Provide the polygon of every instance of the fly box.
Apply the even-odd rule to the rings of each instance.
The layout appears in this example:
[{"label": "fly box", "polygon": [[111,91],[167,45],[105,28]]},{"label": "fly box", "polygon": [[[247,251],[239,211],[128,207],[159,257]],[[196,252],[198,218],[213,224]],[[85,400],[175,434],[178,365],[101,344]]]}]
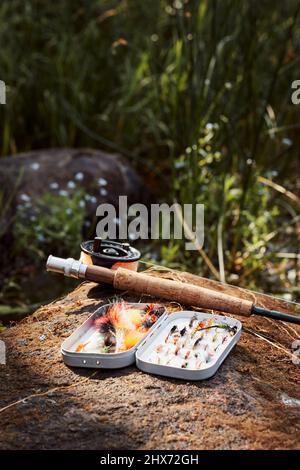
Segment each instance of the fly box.
[{"label": "fly box", "polygon": [[[214,375],[224,360],[240,338],[242,325],[239,321],[230,317],[190,311],[182,311],[174,313],[168,315],[164,307],[158,305],[136,304],[126,304],[122,303],[102,306],[72,334],[62,345],[62,354],[65,363],[71,366],[94,368],[121,368],[135,363],[140,370],[148,373],[188,380],[199,380],[206,379]],[[123,329],[122,321],[128,321],[134,328],[130,330]],[[112,323],[112,337],[107,336]],[[123,316],[123,320],[117,316]]]},{"label": "fly box", "polygon": [[242,326],[239,321],[226,316],[214,315],[207,313],[197,313],[190,311],[181,311],[169,315],[163,318],[154,331],[149,333],[136,352],[136,363],[138,368],[145,372],[187,380],[201,380],[206,379],[214,375],[224,360],[240,338]]},{"label": "fly box", "polygon": [[64,361],[68,366],[94,368],[121,368],[135,363],[135,354],[138,347],[143,341],[146,334],[154,329],[156,325],[166,314],[166,308],[155,304],[117,302],[102,306],[98,309],[78,328],[66,339],[62,345],[61,350]]}]

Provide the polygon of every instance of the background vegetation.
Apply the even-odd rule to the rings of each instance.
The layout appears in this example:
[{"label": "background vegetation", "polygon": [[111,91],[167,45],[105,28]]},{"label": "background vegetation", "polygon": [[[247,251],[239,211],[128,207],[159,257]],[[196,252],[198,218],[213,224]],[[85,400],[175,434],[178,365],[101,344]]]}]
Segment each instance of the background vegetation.
[{"label": "background vegetation", "polygon": [[[136,166],[137,170],[162,198],[183,203],[204,203],[206,207],[205,251],[185,253],[182,243],[176,240],[151,248],[150,253],[157,252],[156,261],[171,267],[178,267],[257,289],[263,289],[295,297],[299,291],[299,199],[297,195],[297,173],[299,161],[299,108],[291,103],[291,81],[300,78],[300,3],[296,0],[254,0],[250,1],[230,0],[122,0],[76,0],[61,2],[38,0],[3,0],[0,6],[0,75],[8,86],[6,106],[0,107],[0,149],[2,156],[30,149],[58,146],[86,146],[121,152]],[[36,223],[26,227],[25,239],[37,240]],[[15,223],[15,229],[19,230],[22,225]],[[74,234],[74,226],[66,231]],[[70,248],[75,243],[70,236]],[[42,220],[41,227],[49,225]]]}]

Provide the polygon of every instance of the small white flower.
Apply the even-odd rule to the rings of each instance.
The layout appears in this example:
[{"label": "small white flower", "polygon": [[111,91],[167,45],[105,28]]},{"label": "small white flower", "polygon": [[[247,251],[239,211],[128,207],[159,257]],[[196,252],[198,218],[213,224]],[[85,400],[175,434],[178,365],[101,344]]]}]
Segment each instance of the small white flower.
[{"label": "small white flower", "polygon": [[185,162],[183,161],[179,161],[175,162],[175,168],[177,169],[181,169],[185,167]]},{"label": "small white flower", "polygon": [[92,196],[88,194],[84,196],[84,197],[87,202],[96,203],[97,201],[96,197],[94,196]]},{"label": "small white flower", "polygon": [[47,338],[46,337],[43,333],[43,335],[39,336],[39,340],[42,341],[43,341]]},{"label": "small white flower", "polygon": [[107,191],[105,188],[101,188],[100,191],[100,195],[105,196],[106,196],[108,192]]},{"label": "small white flower", "polygon": [[31,216],[30,217],[30,221],[34,222],[35,221],[37,220],[37,217],[33,215]]},{"label": "small white flower", "polygon": [[59,188],[59,186],[57,182],[53,182],[51,183],[50,183],[49,187],[51,188],[49,189],[54,189],[54,190]]},{"label": "small white flower", "polygon": [[35,171],[39,170],[40,166],[41,165],[37,162],[35,162],[30,165],[31,169]]},{"label": "small white flower", "polygon": [[173,6],[174,8],[179,10],[183,8],[183,3],[179,0],[175,0],[173,4]]},{"label": "small white flower", "polygon": [[101,176],[98,180],[98,185],[101,186],[106,186],[107,184],[107,180],[105,178],[101,178]]},{"label": "small white flower", "polygon": [[74,175],[76,176],[74,177],[76,181],[82,181],[84,178],[84,174],[82,172],[78,172]]},{"label": "small white flower", "polygon": [[26,195],[28,194],[23,193],[22,195],[21,193],[20,200],[24,202],[29,202],[31,200],[30,196]]},{"label": "small white flower", "polygon": [[76,185],[74,181],[70,181],[67,183],[67,187],[70,189],[72,189],[76,188]]},{"label": "small white flower", "polygon": [[214,124],[210,123],[207,123],[205,127],[206,127],[206,129],[210,130],[214,128]]},{"label": "small white flower", "polygon": [[80,208],[84,208],[85,206],[85,201],[84,200],[80,200],[79,202],[79,206]]},{"label": "small white flower", "polygon": [[170,14],[170,15],[175,13],[171,5],[167,5],[165,8],[166,13],[169,14]]},{"label": "small white flower", "polygon": [[293,143],[293,141],[291,139],[287,138],[283,138],[282,140],[282,144],[287,146],[291,146]]},{"label": "small white flower", "polygon": [[67,208],[66,210],[66,214],[69,215],[71,215],[73,212],[71,208]]},{"label": "small white flower", "polygon": [[60,190],[59,193],[60,196],[67,197],[69,195],[68,191],[64,190]]},{"label": "small white flower", "polygon": [[151,41],[156,42],[157,42],[159,38],[157,34],[156,35],[155,33],[151,35]]}]

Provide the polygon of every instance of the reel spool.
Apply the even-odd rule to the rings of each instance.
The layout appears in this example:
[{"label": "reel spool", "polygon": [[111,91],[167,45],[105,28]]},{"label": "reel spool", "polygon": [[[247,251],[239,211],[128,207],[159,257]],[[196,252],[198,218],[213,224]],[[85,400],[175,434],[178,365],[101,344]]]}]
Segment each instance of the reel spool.
[{"label": "reel spool", "polygon": [[129,243],[124,243],[108,240],[104,240],[99,237],[95,237],[94,240],[85,241],[81,243],[81,253],[80,260],[85,264],[101,266],[115,270],[119,267],[121,267],[135,271],[138,269],[138,261],[142,254],[135,248],[131,247]]}]

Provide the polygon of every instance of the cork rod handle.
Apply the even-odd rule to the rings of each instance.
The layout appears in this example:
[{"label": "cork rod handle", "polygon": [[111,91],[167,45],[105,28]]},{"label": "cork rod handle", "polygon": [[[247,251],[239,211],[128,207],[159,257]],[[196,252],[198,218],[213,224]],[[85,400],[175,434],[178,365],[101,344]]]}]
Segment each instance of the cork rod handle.
[{"label": "cork rod handle", "polygon": [[103,267],[92,265],[87,265],[87,267],[85,273],[85,279],[95,282],[102,283],[113,284],[115,275],[116,272],[110,269]]},{"label": "cork rod handle", "polygon": [[122,290],[126,290],[140,294],[148,294],[155,297],[176,301],[182,304],[200,307],[240,315],[249,316],[253,311],[253,303],[247,300],[241,299],[219,292],[202,287],[186,283],[154,277],[146,274],[134,272],[120,267],[116,270],[93,265],[87,265],[80,261],[75,260],[71,258],[66,259],[55,257],[50,255],[47,261],[47,270],[63,274],[69,277],[85,279],[99,283],[104,283],[113,285],[117,289]]},{"label": "cork rod handle", "polygon": [[296,315],[292,315],[274,310],[272,310],[255,305],[250,301],[198,286],[187,283],[158,278],[124,269],[120,267],[116,270],[110,269],[103,267],[85,264],[80,260],[76,260],[72,258],[65,259],[50,255],[47,261],[46,270],[62,274],[68,277],[72,277],[78,279],[85,279],[99,283],[104,283],[113,285],[116,289],[127,290],[140,294],[148,294],[152,296],[176,301],[182,304],[188,305],[240,315],[248,316],[254,314],[276,319],[296,324],[300,324],[300,317]]},{"label": "cork rod handle", "polygon": [[253,303],[247,300],[241,299],[222,293],[201,287],[182,282],[158,278],[153,277],[145,274],[132,272],[123,268],[118,268],[114,274],[113,285],[116,289],[122,290],[126,290],[137,293],[142,293],[151,295],[157,297],[176,301],[183,304],[207,308],[244,316],[249,316],[252,311]]}]

